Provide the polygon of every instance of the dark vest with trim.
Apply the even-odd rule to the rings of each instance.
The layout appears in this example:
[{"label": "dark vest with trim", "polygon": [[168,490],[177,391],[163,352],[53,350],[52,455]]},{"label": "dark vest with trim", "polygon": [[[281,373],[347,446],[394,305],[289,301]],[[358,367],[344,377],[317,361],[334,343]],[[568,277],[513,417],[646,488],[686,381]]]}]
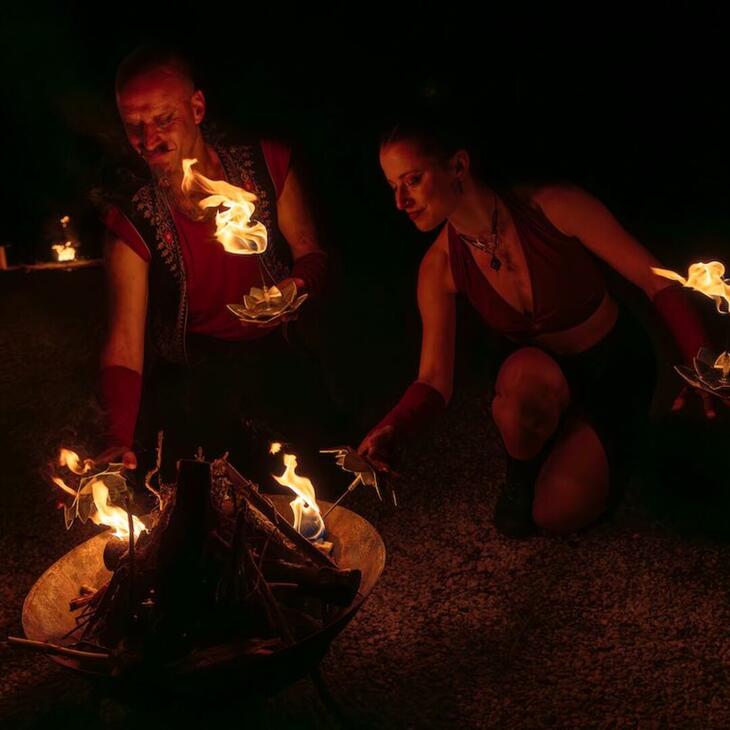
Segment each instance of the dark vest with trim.
[{"label": "dark vest with trim", "polygon": [[[165,196],[157,183],[153,181],[140,188],[123,209],[149,248],[151,255],[149,271],[149,294],[147,328],[148,337],[155,351],[167,361],[182,364],[187,364],[186,337],[188,301],[185,265],[172,215]],[[214,146],[224,168],[228,182],[255,194],[257,198],[253,219],[265,224],[268,235],[267,250],[261,255],[266,269],[277,281],[289,276],[291,268],[291,255],[289,247],[279,230],[276,207],[276,193],[260,144],[230,146]]]}]

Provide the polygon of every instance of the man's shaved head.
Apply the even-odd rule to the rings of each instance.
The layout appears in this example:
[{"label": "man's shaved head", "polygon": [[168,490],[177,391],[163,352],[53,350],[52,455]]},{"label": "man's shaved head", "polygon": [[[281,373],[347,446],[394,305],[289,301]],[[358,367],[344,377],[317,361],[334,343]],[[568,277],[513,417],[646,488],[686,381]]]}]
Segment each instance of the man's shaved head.
[{"label": "man's shaved head", "polygon": [[126,85],[138,77],[161,71],[185,80],[190,84],[191,92],[197,88],[196,81],[190,64],[183,54],[171,46],[157,45],[146,45],[137,48],[124,58],[118,67],[115,80],[115,88],[117,97]]}]

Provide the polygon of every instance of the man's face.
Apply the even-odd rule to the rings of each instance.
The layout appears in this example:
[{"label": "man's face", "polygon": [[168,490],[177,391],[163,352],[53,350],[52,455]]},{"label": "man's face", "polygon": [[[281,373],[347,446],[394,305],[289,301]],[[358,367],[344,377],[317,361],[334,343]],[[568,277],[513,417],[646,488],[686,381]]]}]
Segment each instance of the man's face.
[{"label": "man's face", "polygon": [[145,160],[156,178],[176,179],[182,176],[182,160],[186,157],[193,157],[197,143],[200,139],[199,125],[205,114],[205,103],[202,92],[195,90],[191,81],[182,77],[173,70],[162,67],[131,79],[117,94],[118,109],[130,143]]}]

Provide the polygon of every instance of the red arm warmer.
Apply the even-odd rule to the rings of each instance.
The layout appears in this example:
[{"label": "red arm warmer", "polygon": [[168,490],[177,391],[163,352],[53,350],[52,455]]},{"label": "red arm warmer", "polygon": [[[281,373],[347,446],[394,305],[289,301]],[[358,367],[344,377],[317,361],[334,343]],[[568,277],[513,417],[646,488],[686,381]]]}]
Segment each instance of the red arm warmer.
[{"label": "red arm warmer", "polygon": [[141,375],[135,371],[123,366],[107,366],[102,368],[100,375],[101,400],[105,416],[105,436],[108,447],[124,446],[131,449],[140,402],[142,381]]},{"label": "red arm warmer", "polygon": [[408,438],[416,434],[420,430],[426,427],[443,413],[446,407],[446,403],[441,393],[430,385],[418,381],[411,384],[398,403],[371,432],[388,425],[393,426],[397,438]]},{"label": "red arm warmer", "polygon": [[699,349],[710,344],[710,339],[699,316],[689,300],[689,290],[679,285],[671,285],[657,292],[653,299],[653,303],[665,324],[673,336],[685,361],[691,364]]},{"label": "red arm warmer", "polygon": [[325,287],[327,271],[327,254],[322,251],[316,251],[307,254],[295,260],[293,264],[291,275],[294,278],[299,278],[305,281],[305,291],[309,293],[310,297],[315,298],[321,295]]}]

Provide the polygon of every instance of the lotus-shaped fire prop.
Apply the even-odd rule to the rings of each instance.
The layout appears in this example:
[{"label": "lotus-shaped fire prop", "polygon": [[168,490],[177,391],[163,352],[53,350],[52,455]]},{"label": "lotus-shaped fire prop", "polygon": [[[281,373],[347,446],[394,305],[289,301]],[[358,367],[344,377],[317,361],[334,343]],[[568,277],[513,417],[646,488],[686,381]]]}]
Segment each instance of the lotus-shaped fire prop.
[{"label": "lotus-shaped fire prop", "polygon": [[67,530],[77,518],[83,524],[89,519],[98,525],[111,527],[115,538],[129,539],[130,525],[134,533],[135,541],[146,528],[139,519],[117,505],[124,502],[128,505],[131,495],[126,480],[122,475],[123,464],[109,464],[107,469],[96,473],[91,473],[93,463],[87,458],[83,463],[76,453],[67,449],[61,449],[58,461],[59,467],[67,467],[72,474],[81,477],[76,488],[70,487],[64,479],[57,475],[52,478],[54,483],[74,499],[71,504],[64,506],[64,516]]},{"label": "lotus-shaped fire prop", "polygon": [[[730,314],[730,279],[725,278],[725,265],[718,261],[713,261],[708,263],[699,262],[690,265],[686,278],[673,271],[652,267],[652,271],[657,275],[679,282],[685,287],[697,291],[714,300],[719,313],[725,315]],[[683,365],[675,366],[676,372],[690,385],[723,398],[730,397],[730,353],[727,348],[716,357],[708,348],[701,348],[693,360],[693,368]]]},{"label": "lotus-shaped fire prop", "polygon": [[307,293],[298,295],[296,284],[293,280],[287,280],[280,288],[276,286],[258,288],[253,286],[248,295],[244,295],[244,304],[228,304],[227,308],[244,323],[269,323],[281,318],[288,314],[292,314],[298,310],[301,305],[307,298]]}]

